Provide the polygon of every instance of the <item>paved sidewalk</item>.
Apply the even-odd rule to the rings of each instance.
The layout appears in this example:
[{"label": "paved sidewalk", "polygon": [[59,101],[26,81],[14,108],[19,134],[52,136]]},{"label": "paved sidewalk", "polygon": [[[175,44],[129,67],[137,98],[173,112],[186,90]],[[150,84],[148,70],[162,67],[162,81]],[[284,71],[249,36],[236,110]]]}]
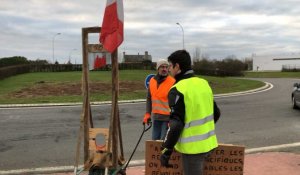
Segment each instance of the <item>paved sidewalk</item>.
[{"label": "paved sidewalk", "polygon": [[[245,158],[244,171],[244,175],[299,175],[300,169],[300,154],[291,153],[285,152],[268,152],[264,153],[246,154]],[[127,175],[144,175],[145,173],[144,168],[146,167],[142,166],[138,166],[136,167],[131,167],[127,168],[127,172],[126,170]],[[72,175],[73,173],[74,172],[70,172],[66,173],[53,173],[50,175]],[[84,172],[80,174],[83,175],[87,175],[88,173],[89,172]]]},{"label": "paved sidewalk", "polygon": [[281,152],[269,152],[267,153],[262,153],[250,154],[246,155],[245,160],[244,171],[244,175],[299,175],[300,173],[300,154]]}]

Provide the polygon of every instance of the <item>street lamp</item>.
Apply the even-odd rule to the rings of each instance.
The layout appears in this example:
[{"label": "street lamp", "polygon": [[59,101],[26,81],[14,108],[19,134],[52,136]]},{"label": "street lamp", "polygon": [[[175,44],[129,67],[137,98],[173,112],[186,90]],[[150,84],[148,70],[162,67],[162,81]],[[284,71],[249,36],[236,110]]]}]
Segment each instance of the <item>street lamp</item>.
[{"label": "street lamp", "polygon": [[183,45],[183,50],[185,48],[184,45],[184,30],[180,23],[179,22],[175,23],[180,26],[182,31],[182,35]]},{"label": "street lamp", "polygon": [[57,33],[53,36],[52,43],[52,52],[53,50],[52,54],[53,64],[55,63],[54,60],[54,42],[55,38],[57,35],[61,35],[61,33]]},{"label": "street lamp", "polygon": [[76,50],[78,49],[75,48],[71,50],[70,49],[69,56],[69,63],[71,63],[71,53]]}]

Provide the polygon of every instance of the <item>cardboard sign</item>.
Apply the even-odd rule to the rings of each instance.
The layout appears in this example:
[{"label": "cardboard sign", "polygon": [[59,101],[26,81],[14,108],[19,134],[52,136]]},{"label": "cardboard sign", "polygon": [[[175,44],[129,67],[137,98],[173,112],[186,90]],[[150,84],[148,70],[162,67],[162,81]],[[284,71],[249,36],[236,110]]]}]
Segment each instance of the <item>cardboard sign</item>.
[{"label": "cardboard sign", "polygon": [[178,153],[174,151],[171,156],[169,163],[173,165],[173,168],[169,168],[161,167],[160,163],[161,147],[162,141],[146,141],[146,151],[145,170],[145,174],[148,175],[180,175],[184,174],[182,172],[181,155]]},{"label": "cardboard sign", "polygon": [[[204,166],[204,170],[203,175],[243,175],[244,155],[244,150],[245,150],[244,146],[231,145],[227,144],[219,144],[218,148],[213,151],[210,156],[207,157]],[[145,174],[150,175],[183,175],[182,166],[182,159],[181,154],[175,151],[172,154],[169,163],[173,165],[173,168],[169,168],[161,167],[160,163],[161,147],[162,141],[146,141],[146,147]]]},{"label": "cardboard sign", "polygon": [[96,53],[101,52],[107,52],[104,48],[102,44],[88,44],[88,52]]},{"label": "cardboard sign", "polygon": [[244,146],[240,146],[227,144],[219,144],[218,148],[214,150],[210,156],[206,158],[206,160],[204,164],[204,175],[243,175],[244,160],[245,148]]}]

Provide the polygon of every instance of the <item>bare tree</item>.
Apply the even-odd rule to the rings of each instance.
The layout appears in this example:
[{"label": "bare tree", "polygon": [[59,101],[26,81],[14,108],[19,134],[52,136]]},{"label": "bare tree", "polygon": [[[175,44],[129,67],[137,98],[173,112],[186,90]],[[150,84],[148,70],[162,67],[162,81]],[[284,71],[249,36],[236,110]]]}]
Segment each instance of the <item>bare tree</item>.
[{"label": "bare tree", "polygon": [[193,58],[193,62],[195,62],[201,60],[201,51],[199,46],[197,46],[196,45],[194,54]]}]

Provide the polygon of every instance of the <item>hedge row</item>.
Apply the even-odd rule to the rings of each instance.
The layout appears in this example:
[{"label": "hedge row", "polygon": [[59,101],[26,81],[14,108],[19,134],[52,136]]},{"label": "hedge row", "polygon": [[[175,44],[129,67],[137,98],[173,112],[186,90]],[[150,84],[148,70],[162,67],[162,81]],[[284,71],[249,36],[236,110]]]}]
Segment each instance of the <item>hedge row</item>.
[{"label": "hedge row", "polygon": [[12,76],[19,74],[28,73],[30,72],[30,66],[28,65],[17,65],[15,66],[11,66],[0,68],[0,79],[2,79]]},{"label": "hedge row", "polygon": [[[80,64],[43,64],[45,65],[37,64],[26,64],[24,65],[19,65],[4,67],[0,68],[0,79],[2,79],[19,74],[27,73],[32,72],[61,72],[78,71],[82,71],[82,65]],[[119,68],[120,70],[137,69],[148,70],[155,69],[155,63],[149,63],[151,64],[145,63],[119,63]],[[111,70],[111,65],[106,65],[106,66],[92,71],[107,71]]]},{"label": "hedge row", "polygon": [[240,60],[227,58],[228,59],[220,60],[222,61],[216,60],[212,60],[204,59],[198,60],[194,62],[193,68],[196,73],[197,74],[213,76],[243,76],[243,71],[247,69],[247,65],[241,61]]},{"label": "hedge row", "polygon": [[[193,68],[196,74],[214,76],[242,76],[245,69],[245,64],[239,60],[233,59],[225,59],[221,61],[213,60],[202,59],[194,62]],[[82,71],[82,64],[25,64],[23,65],[19,65],[4,67],[0,68],[0,79],[2,79],[19,74],[31,72],[57,72],[78,71]],[[155,70],[156,63],[151,63],[145,62],[143,63],[119,63],[119,69],[122,70],[138,69],[143,70]],[[111,65],[106,65],[106,66],[93,71],[104,71],[111,70]]]}]

